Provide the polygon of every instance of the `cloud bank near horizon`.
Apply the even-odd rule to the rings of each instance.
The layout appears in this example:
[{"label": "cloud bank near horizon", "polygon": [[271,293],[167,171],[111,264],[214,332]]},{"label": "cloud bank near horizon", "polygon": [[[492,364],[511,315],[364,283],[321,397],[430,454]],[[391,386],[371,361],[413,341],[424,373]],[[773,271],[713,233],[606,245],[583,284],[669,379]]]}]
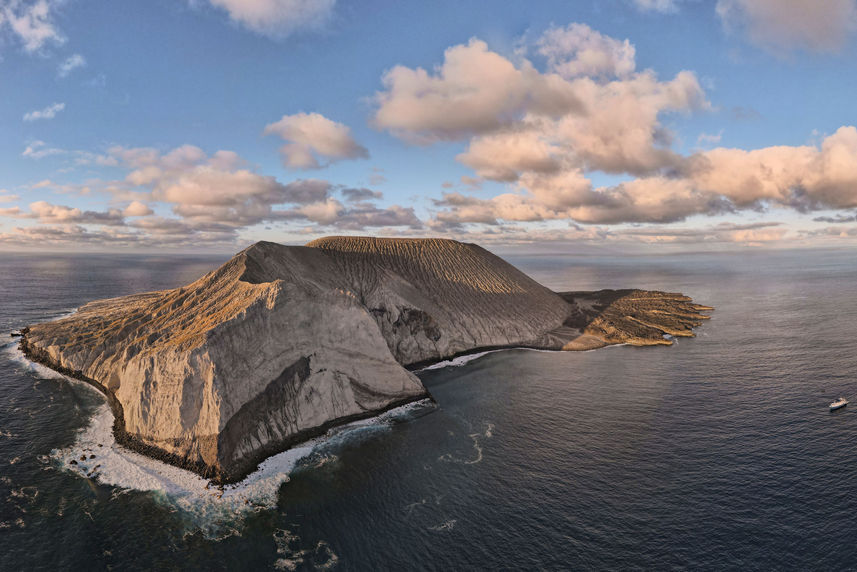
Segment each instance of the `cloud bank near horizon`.
[{"label": "cloud bank near horizon", "polygon": [[[284,182],[232,151],[207,152],[192,143],[169,149],[113,146],[102,152],[61,150],[38,139],[29,140],[21,156],[31,160],[64,157],[70,168],[104,169],[110,174],[85,185],[33,184],[64,194],[108,197],[109,207],[89,208],[41,200],[0,209],[0,214],[24,225],[0,235],[0,244],[71,244],[77,242],[138,245],[235,244],[251,228],[287,229],[294,235],[329,232],[377,232],[416,235],[440,234],[483,241],[611,240],[662,243],[708,241],[756,244],[782,240],[790,230],[777,222],[757,226],[708,224],[697,230],[676,226],[692,217],[768,211],[788,213],[857,208],[857,128],[846,124],[812,144],[746,149],[722,146],[685,152],[672,127],[687,118],[712,113],[716,106],[694,70],[683,70],[663,79],[655,70],[638,68],[636,48],[630,39],[611,37],[581,23],[551,27],[512,54],[501,53],[479,38],[448,47],[430,69],[401,63],[382,73],[379,90],[370,98],[369,125],[410,149],[456,145],[456,161],[470,172],[463,185],[426,198],[425,214],[413,205],[386,204],[380,191],[308,177]],[[747,35],[751,42],[773,51],[787,44],[818,52],[837,50],[853,30],[855,1],[824,0],[809,19],[791,4],[776,11],[773,3],[718,0],[717,13],[724,25]],[[281,164],[290,171],[323,169],[339,162],[370,158],[370,151],[354,137],[351,127],[316,112],[297,112],[258,128],[261,135],[281,138]],[[277,39],[301,29],[316,29],[330,19],[335,3],[294,0],[208,0],[236,22],[254,32]],[[11,26],[26,51],[36,51],[63,38],[52,22],[53,1],[0,3],[0,29]],[[680,1],[633,0],[640,10],[669,14],[681,9]],[[25,113],[23,121],[50,120],[65,109],[64,102]],[[56,67],[59,78],[88,63],[76,53]],[[848,217],[817,217],[819,223],[846,224]],[[720,135],[701,135],[699,141],[719,146]],[[503,191],[492,195],[478,188],[483,182]],[[621,182],[597,185],[592,179],[605,176]],[[385,180],[372,169],[375,182]]]}]

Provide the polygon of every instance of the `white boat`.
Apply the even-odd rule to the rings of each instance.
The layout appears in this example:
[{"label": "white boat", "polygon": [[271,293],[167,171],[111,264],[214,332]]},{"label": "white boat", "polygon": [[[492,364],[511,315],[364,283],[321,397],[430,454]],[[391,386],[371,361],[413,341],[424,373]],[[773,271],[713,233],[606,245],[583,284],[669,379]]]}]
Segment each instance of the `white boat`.
[{"label": "white boat", "polygon": [[849,403],[844,397],[839,397],[838,399],[831,403],[829,407],[831,412],[832,411],[845,407]]}]

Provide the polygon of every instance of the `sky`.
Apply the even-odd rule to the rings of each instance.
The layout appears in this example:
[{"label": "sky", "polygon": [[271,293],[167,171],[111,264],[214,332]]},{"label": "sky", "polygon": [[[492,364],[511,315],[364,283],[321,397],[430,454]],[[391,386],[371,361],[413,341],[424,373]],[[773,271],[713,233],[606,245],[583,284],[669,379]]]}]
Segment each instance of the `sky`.
[{"label": "sky", "polygon": [[857,239],[857,50],[857,0],[541,0],[537,1],[159,0],[0,0],[0,250],[234,252],[260,239],[299,245],[322,235],[441,236],[501,248],[595,252],[658,252],[854,246]]}]

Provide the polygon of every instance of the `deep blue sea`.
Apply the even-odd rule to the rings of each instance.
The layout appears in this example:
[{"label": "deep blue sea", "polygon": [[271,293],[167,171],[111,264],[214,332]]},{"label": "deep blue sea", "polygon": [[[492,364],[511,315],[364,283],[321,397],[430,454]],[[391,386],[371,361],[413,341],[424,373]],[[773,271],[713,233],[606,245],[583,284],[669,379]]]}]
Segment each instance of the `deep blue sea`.
[{"label": "deep blue sea", "polygon": [[[248,482],[218,495],[195,477],[121,451],[111,445],[104,400],[89,387],[28,363],[17,352],[8,332],[34,322],[55,318],[90,300],[185,284],[224,261],[223,257],[0,255],[0,494],[0,568],[7,570],[56,569],[135,569],[536,570],[641,569],[834,570],[857,566],[857,256],[847,250],[621,257],[555,255],[506,257],[542,283],[559,291],[635,287],[683,292],[716,309],[694,339],[682,339],[672,347],[637,348],[621,346],[577,354],[514,350],[491,353],[461,365],[420,372],[438,407],[419,405],[349,427],[273,460]],[[853,404],[832,414],[827,404],[841,394]],[[69,459],[86,458],[74,468]]]}]

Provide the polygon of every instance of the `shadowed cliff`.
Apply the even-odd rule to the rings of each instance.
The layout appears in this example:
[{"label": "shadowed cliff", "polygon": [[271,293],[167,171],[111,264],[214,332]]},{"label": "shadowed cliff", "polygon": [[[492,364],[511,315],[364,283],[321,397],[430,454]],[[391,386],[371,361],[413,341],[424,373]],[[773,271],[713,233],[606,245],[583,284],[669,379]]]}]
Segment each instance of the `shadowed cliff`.
[{"label": "shadowed cliff", "polygon": [[116,416],[115,432],[119,443],[224,482],[239,479],[266,457],[338,424],[429,396],[417,377],[405,368],[484,348],[513,347],[577,350],[617,343],[641,345],[670,344],[663,334],[691,336],[709,308],[694,304],[683,295],[634,290],[555,294],[480,246],[439,239],[388,239],[357,237],[328,237],[297,248],[262,241],[241,252],[223,266],[185,287],[88,303],[71,317],[29,327],[20,346],[32,359],[89,382],[106,393]]}]

